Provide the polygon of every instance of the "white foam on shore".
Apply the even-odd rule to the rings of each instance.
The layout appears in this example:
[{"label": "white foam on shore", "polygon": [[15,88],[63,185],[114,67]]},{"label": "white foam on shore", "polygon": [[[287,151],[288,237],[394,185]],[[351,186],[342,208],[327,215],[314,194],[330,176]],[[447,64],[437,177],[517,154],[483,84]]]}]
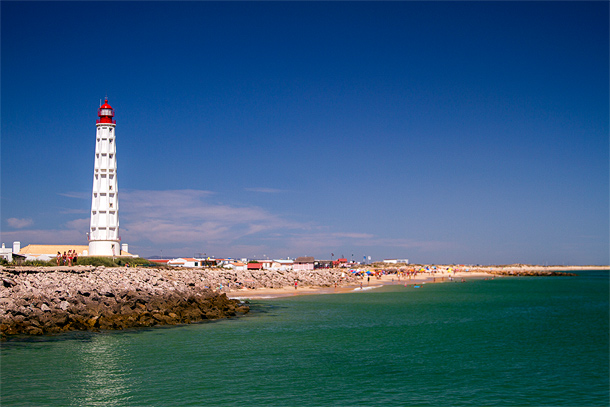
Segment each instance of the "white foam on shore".
[{"label": "white foam on shore", "polygon": [[228,296],[229,299],[240,300],[240,301],[249,300],[268,299],[272,299],[290,296],[291,295],[285,295],[280,294],[276,295],[259,295],[240,297],[236,297]]},{"label": "white foam on shore", "polygon": [[360,287],[355,288],[353,291],[360,291],[369,290],[377,288],[382,287],[382,285],[377,285],[375,286],[368,286],[360,288]]}]

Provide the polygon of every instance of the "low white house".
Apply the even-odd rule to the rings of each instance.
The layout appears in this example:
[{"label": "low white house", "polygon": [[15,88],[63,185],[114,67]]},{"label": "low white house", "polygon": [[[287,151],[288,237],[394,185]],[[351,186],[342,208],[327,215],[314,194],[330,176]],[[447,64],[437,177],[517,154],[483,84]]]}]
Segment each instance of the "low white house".
[{"label": "low white house", "polygon": [[270,267],[271,270],[280,270],[282,271],[293,270],[294,261],[292,260],[273,260]]},{"label": "low white house", "polygon": [[223,268],[234,269],[232,270],[241,271],[245,271],[247,268],[246,264],[243,263],[238,261],[231,261],[233,262],[228,262],[223,265]]},{"label": "low white house", "polygon": [[193,258],[176,258],[178,259],[173,259],[167,262],[168,265],[176,267],[200,267],[201,265],[201,260],[200,260]]}]

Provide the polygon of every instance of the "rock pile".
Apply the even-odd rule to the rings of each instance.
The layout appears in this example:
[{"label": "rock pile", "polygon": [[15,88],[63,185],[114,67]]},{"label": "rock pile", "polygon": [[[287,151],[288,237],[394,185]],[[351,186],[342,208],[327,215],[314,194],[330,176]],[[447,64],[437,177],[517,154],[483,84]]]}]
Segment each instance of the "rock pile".
[{"label": "rock pile", "polygon": [[248,306],[227,298],[226,294],[215,292],[196,280],[183,280],[161,274],[157,271],[142,269],[105,269],[101,267],[94,269],[77,269],[70,271],[21,270],[17,273],[1,270],[2,284],[0,291],[0,334],[5,335],[25,334],[36,335],[81,330],[100,330],[187,323],[235,316],[249,311]]},{"label": "rock pile", "polygon": [[226,292],[242,288],[277,288],[293,285],[296,279],[300,286],[330,286],[336,283],[347,283],[355,280],[350,274],[342,270],[306,271],[239,271],[216,269],[175,269],[115,268],[76,266],[75,267],[45,268],[0,268],[0,332],[3,336],[19,334],[36,335],[81,330],[103,330],[187,323],[230,317],[249,312],[249,307],[239,301],[227,298]]}]

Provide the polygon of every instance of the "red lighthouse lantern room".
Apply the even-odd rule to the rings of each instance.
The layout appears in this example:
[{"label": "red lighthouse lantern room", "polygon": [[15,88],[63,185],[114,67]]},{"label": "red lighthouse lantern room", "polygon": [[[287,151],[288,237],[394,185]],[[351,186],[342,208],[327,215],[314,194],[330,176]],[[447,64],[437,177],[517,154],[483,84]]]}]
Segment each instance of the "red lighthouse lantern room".
[{"label": "red lighthouse lantern room", "polygon": [[95,123],[101,123],[116,124],[116,120],[113,119],[114,115],[114,109],[108,104],[108,100],[106,99],[105,99],[104,104],[99,107],[98,111],[98,115],[99,119],[95,121],[97,122]]}]

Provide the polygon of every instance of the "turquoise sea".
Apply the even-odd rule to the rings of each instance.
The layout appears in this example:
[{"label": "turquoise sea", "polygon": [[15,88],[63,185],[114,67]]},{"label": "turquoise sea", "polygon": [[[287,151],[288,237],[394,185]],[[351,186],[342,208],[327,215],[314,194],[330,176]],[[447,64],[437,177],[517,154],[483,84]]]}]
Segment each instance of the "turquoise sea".
[{"label": "turquoise sea", "polygon": [[378,406],[609,406],[609,273],[586,271],[575,277],[532,277],[426,284],[417,289],[397,285],[346,294],[303,296],[252,302],[252,312],[243,318],[186,326],[103,333],[74,333],[60,336],[10,341],[1,344],[1,406],[10,406]]}]

